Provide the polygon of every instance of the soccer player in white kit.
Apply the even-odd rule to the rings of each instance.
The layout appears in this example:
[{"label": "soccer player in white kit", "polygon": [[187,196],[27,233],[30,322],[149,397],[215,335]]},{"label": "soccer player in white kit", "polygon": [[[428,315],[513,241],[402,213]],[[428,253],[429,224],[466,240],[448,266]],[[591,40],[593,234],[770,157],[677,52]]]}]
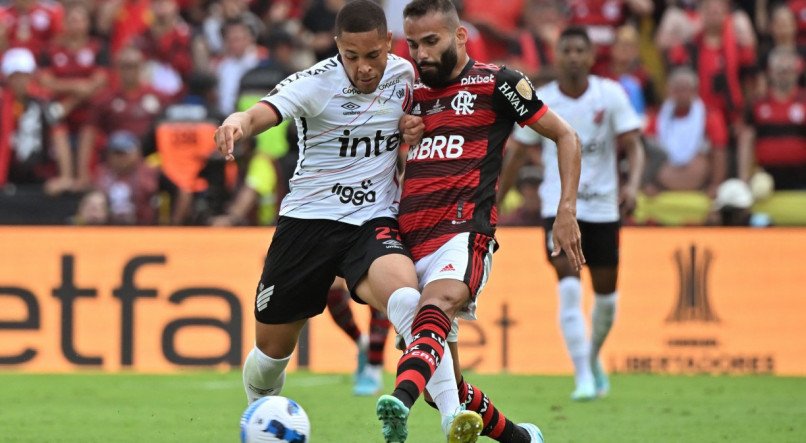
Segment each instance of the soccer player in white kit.
[{"label": "soccer player in white kit", "polygon": [[[294,119],[298,128],[300,157],[290,184],[290,191],[282,203],[277,227],[268,252],[255,297],[256,343],[244,362],[243,381],[249,403],[267,395],[278,395],[283,387],[286,367],[307,319],[324,312],[328,290],[336,275],[344,278],[353,298],[386,313],[389,297],[419,301],[418,281],[409,252],[401,240],[396,218],[400,193],[396,168],[399,143],[417,141],[422,131],[422,121],[407,115],[412,99],[413,68],[405,59],[389,54],[391,39],[382,8],[370,0],[356,0],[342,7],[336,18],[336,39],[340,55],[322,61],[308,69],[291,75],[248,111],[231,114],[215,132],[216,147],[231,160],[235,141],[256,135],[286,119]],[[481,417],[473,411],[459,411],[458,389],[454,380],[429,386],[435,396],[449,399],[451,415],[443,430],[456,442],[474,442],[477,436],[469,435],[457,440],[455,433],[462,432],[464,422],[481,423]],[[399,330],[411,329],[410,323],[393,325]]]},{"label": "soccer player in white kit", "polygon": [[[599,359],[599,351],[613,324],[617,298],[616,286],[618,271],[620,218],[633,209],[643,170],[644,152],[640,136],[641,122],[620,85],[614,81],[589,74],[594,61],[594,49],[584,28],[571,27],[562,32],[557,45],[556,59],[559,75],[558,80],[537,89],[537,93],[548,106],[571,124],[580,136],[582,145],[582,163],[577,205],[577,216],[582,236],[582,249],[591,275],[595,297],[592,315],[592,333],[589,341],[581,305],[582,297],[580,273],[571,266],[566,256],[548,257],[558,276],[559,320],[565,343],[574,365],[576,387],[572,394],[573,400],[589,400],[608,394],[609,381]],[[530,129],[516,127],[509,145],[511,151],[499,192],[499,200],[507,191],[523,159],[525,146],[542,144],[542,161],[545,166],[544,179],[540,189],[547,252],[553,250],[551,230],[560,194],[560,179],[557,164],[557,147],[553,142],[542,137]],[[617,151],[620,147],[625,150],[629,163],[629,178],[620,188],[617,167]]]}]

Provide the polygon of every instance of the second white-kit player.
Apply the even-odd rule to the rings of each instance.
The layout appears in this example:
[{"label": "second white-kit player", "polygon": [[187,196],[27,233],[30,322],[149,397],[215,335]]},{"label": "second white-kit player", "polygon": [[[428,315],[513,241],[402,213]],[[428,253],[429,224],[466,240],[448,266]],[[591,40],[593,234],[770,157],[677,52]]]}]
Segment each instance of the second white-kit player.
[{"label": "second white-kit player", "polygon": [[[625,92],[617,82],[590,74],[594,59],[594,49],[584,29],[572,27],[562,33],[557,44],[556,61],[559,75],[557,80],[538,89],[537,93],[552,110],[569,122],[579,135],[582,146],[582,161],[577,203],[577,217],[582,237],[582,248],[591,276],[595,296],[590,341],[586,334],[585,317],[582,310],[582,291],[579,272],[571,266],[564,254],[554,258],[549,254],[554,248],[551,231],[560,195],[560,179],[557,164],[557,145],[528,128],[516,127],[509,146],[511,151],[499,197],[506,191],[523,157],[525,146],[542,145],[542,162],[545,167],[544,178],[540,187],[541,213],[544,220],[545,246],[549,259],[558,276],[559,320],[565,343],[574,365],[576,387],[571,397],[576,400],[589,400],[609,392],[609,381],[599,359],[599,351],[612,326],[616,310],[620,221],[622,215],[633,209],[643,170],[644,152],[640,137],[641,119],[633,109]],[[623,149],[629,162],[628,178],[621,187],[617,167],[618,149]]]}]

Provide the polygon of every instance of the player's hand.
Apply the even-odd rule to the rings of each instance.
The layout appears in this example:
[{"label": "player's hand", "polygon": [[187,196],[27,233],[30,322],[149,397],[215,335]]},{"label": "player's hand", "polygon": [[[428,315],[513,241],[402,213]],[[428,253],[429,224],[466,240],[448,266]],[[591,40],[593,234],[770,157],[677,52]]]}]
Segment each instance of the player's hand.
[{"label": "player's hand", "polygon": [[629,186],[623,186],[620,191],[619,198],[619,206],[622,219],[623,218],[628,215],[632,214],[636,206],[637,190]]},{"label": "player's hand", "polygon": [[234,160],[234,149],[235,143],[243,137],[243,131],[240,125],[225,122],[217,128],[214,137],[217,149],[228,161]]},{"label": "player's hand", "polygon": [[581,269],[585,261],[581,246],[581,235],[575,215],[569,211],[560,209],[554,222],[552,232],[554,248],[551,254],[552,257],[558,257],[562,250],[565,252],[571,265],[578,271]]},{"label": "player's hand", "polygon": [[420,117],[407,114],[402,117],[399,123],[399,128],[403,136],[403,139],[405,143],[411,146],[415,146],[420,143],[425,127],[422,118]]}]

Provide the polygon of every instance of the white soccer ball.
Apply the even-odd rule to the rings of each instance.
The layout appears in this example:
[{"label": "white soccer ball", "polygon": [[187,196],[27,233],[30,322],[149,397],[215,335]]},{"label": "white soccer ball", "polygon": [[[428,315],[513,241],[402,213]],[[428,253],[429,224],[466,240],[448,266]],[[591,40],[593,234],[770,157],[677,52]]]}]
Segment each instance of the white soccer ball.
[{"label": "white soccer ball", "polygon": [[280,396],[270,396],[261,398],[249,405],[242,415],[240,425],[242,443],[308,443],[310,439],[310,424],[308,416],[301,406],[293,400]]}]

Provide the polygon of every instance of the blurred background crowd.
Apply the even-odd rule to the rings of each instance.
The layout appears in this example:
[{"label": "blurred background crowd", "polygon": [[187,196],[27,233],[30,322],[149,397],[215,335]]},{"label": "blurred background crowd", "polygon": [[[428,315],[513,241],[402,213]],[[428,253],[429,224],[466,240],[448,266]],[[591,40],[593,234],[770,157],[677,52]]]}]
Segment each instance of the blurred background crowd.
[{"label": "blurred background crowd", "polygon": [[[296,162],[296,127],[286,122],[237,147],[237,161],[227,163],[215,150],[212,133],[227,114],[248,108],[288,75],[336,53],[333,31],[336,13],[346,0],[0,0],[0,75],[0,224],[159,225],[272,225]],[[467,47],[471,57],[520,69],[538,86],[554,79],[553,52],[557,37],[567,25],[584,25],[598,49],[594,73],[620,82],[643,120],[648,162],[636,211],[623,223],[637,225],[806,225],[806,98],[804,68],[806,52],[806,0],[462,0],[456,2],[471,37]],[[543,167],[536,149],[502,208],[501,225],[540,225],[538,192]],[[395,38],[394,52],[408,58],[401,12],[408,0],[386,0],[382,2]]]}]

